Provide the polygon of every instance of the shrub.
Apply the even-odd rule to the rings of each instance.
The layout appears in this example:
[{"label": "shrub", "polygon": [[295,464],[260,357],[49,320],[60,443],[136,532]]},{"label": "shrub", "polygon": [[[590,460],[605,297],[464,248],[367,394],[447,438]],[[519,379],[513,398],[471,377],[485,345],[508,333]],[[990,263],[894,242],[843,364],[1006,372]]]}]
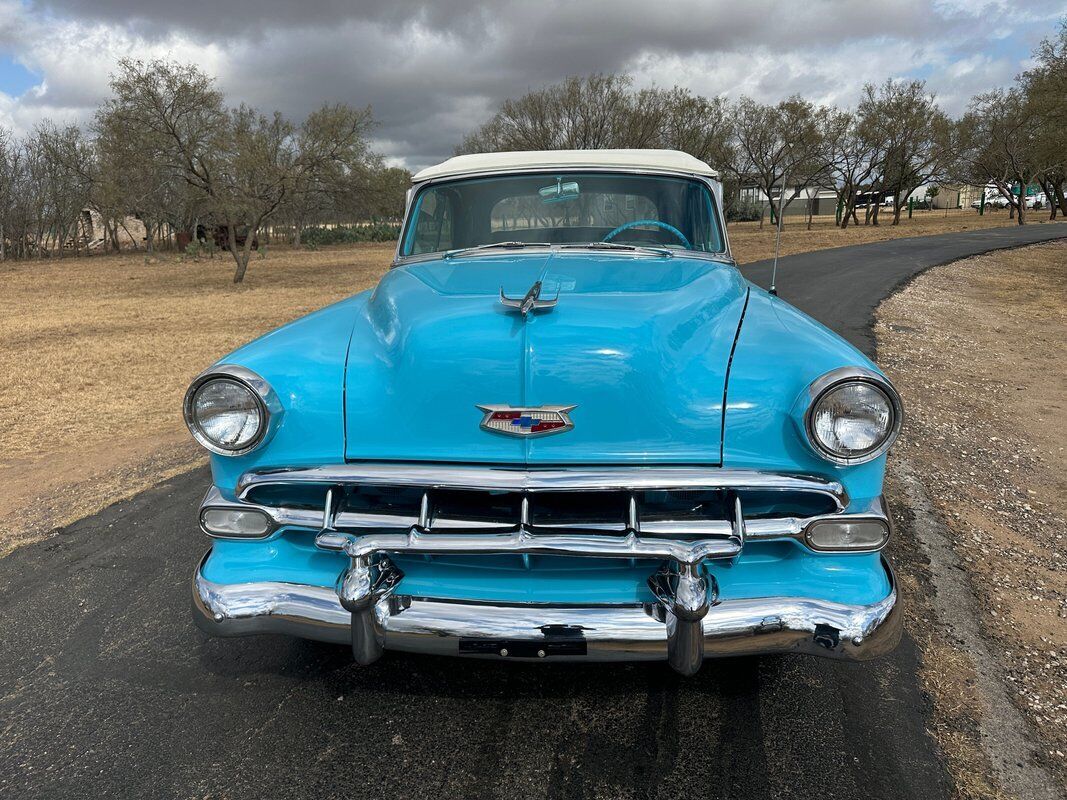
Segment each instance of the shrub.
[{"label": "shrub", "polygon": [[758,221],[764,212],[761,205],[753,203],[732,203],[726,209],[726,216],[727,222],[747,222]]},{"label": "shrub", "polygon": [[398,238],[400,230],[399,225],[385,222],[372,222],[367,224],[357,225],[341,225],[333,227],[327,227],[315,226],[304,229],[301,235],[302,243],[313,246],[320,246],[366,242],[385,242],[394,241]]}]

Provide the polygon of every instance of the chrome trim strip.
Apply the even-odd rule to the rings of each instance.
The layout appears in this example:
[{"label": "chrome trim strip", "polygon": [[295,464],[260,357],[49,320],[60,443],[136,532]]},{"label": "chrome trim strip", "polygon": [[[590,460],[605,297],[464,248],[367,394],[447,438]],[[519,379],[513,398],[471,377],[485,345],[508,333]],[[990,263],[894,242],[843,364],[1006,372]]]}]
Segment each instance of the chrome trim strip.
[{"label": "chrome trim strip", "polygon": [[[550,656],[557,660],[610,661],[667,660],[668,630],[659,604],[612,606],[550,606],[473,603],[392,595],[379,600],[373,610],[386,650],[459,656],[459,640],[522,640],[534,643],[545,640],[547,630],[564,629],[579,635],[586,644],[586,655]],[[897,586],[891,567],[882,559],[891,588],[886,598],[870,605],[848,605],[801,597],[775,597],[722,601],[711,605],[701,621],[703,658],[791,652],[852,661],[869,660],[893,650],[900,638],[902,618]],[[195,624],[211,636],[233,636],[278,633],[349,645],[352,639],[351,613],[342,607],[334,588],[275,582],[217,584],[203,577],[201,561],[191,581]],[[471,657],[500,658],[499,654],[484,652]]]},{"label": "chrome trim strip", "polygon": [[780,474],[751,470],[691,467],[601,467],[547,468],[440,464],[347,463],[314,467],[283,468],[244,472],[237,481],[236,494],[242,501],[254,487],[267,485],[334,484],[356,484],[424,487],[428,489],[459,489],[525,492],[552,491],[615,491],[709,489],[769,490],[817,492],[833,499],[841,511],[849,504],[848,494],[841,483],[812,476]]}]

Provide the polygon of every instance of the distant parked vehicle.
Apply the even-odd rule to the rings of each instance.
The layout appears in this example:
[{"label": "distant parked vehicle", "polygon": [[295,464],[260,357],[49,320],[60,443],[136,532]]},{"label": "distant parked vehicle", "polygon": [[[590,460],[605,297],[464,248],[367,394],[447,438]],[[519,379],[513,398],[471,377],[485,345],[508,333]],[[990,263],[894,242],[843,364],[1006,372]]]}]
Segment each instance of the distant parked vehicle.
[{"label": "distant parked vehicle", "polygon": [[[214,246],[217,246],[219,250],[226,250],[229,245],[229,225],[216,225],[211,230],[211,235],[214,239]],[[245,242],[249,240],[249,229],[245,227],[239,227],[234,232],[234,237],[238,247],[243,247]],[[259,250],[259,239],[252,237],[252,250]]]},{"label": "distant parked vehicle", "polygon": [[[198,226],[197,237],[201,242],[206,242],[210,234],[216,248],[226,250],[229,246],[229,227],[225,225],[220,225],[212,227]],[[248,238],[248,227],[238,227],[235,231],[235,240],[237,248],[244,248]],[[251,250],[258,250],[258,238],[254,237],[251,246]]]},{"label": "distant parked vehicle", "polygon": [[866,208],[870,205],[879,205],[883,207],[890,207],[894,204],[895,196],[891,195],[887,195],[881,192],[865,192],[857,194],[856,208]]},{"label": "distant parked vehicle", "polygon": [[[1003,195],[999,194],[989,195],[985,198],[985,208],[1007,209],[1009,205],[1009,201]],[[981,198],[974,201],[970,204],[973,209],[980,209],[982,205]]]}]

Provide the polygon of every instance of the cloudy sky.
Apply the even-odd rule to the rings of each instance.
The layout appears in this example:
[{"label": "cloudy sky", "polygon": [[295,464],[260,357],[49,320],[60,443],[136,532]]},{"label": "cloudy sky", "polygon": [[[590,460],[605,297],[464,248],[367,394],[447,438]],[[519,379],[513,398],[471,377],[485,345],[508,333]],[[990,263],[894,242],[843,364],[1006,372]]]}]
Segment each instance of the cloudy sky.
[{"label": "cloudy sky", "polygon": [[197,63],[216,76],[232,102],[244,101],[299,117],[325,101],[372,105],[379,123],[376,146],[395,162],[415,168],[446,158],[464,133],[484,120],[502,99],[576,73],[630,72],[638,85],[683,86],[702,94],[749,95],[768,102],[797,92],[817,101],[848,105],[864,83],[896,75],[926,78],[948,112],[959,112],[973,93],[1010,82],[1027,64],[1033,46],[1056,29],[1057,19],[1067,14],[1067,0],[784,0],[775,3],[756,0],[507,0],[490,3],[451,0],[370,2],[263,0],[0,0],[0,126],[24,132],[41,119],[85,120],[107,91],[108,75],[120,57],[168,57]]}]

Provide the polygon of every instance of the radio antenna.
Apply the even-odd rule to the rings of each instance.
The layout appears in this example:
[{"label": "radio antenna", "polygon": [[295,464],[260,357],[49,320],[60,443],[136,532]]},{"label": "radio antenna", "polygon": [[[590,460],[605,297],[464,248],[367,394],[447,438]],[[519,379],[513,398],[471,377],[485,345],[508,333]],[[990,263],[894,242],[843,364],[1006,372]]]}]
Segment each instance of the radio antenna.
[{"label": "radio antenna", "polygon": [[776,225],[775,248],[769,292],[772,296],[777,296],[776,278],[777,266],[779,257],[780,241],[782,230],[782,210],[788,175],[784,173],[778,201],[778,211],[776,217]]}]

